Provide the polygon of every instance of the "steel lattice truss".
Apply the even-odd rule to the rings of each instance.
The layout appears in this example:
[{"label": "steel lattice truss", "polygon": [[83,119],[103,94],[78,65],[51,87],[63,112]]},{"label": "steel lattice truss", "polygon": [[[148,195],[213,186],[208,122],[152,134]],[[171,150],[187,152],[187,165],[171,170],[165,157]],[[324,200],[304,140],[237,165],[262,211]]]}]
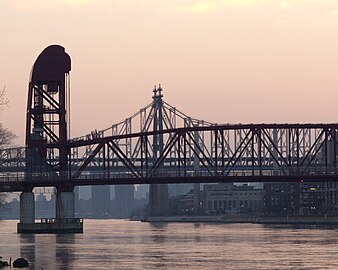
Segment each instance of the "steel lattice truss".
[{"label": "steel lattice truss", "polygon": [[24,169],[25,165],[25,147],[20,147],[16,148],[0,149],[0,171],[4,171],[8,172],[10,171],[17,172]]},{"label": "steel lattice truss", "polygon": [[[119,138],[115,143],[124,150],[127,157],[135,160],[140,155],[141,147],[141,139],[139,138],[135,145],[131,143],[133,139],[129,136],[122,136],[133,134],[149,132],[159,130],[167,130],[184,127],[201,127],[214,125],[209,122],[192,118],[183,113],[174,107],[165,102],[161,98],[163,96],[157,96],[161,99],[156,100],[156,95],[154,101],[125,120],[116,124],[114,124],[110,127],[99,131],[96,130],[84,136],[75,138],[69,141],[71,144],[78,141],[91,141],[98,138],[103,138],[111,136],[116,136]],[[72,149],[71,159],[73,164],[71,165],[76,165],[79,161],[91,155],[94,149],[94,145],[90,144],[84,149],[80,149],[76,147]],[[162,122],[160,125],[160,120],[155,118],[156,114],[158,117],[160,111]],[[99,152],[99,156],[103,154],[103,151]],[[157,136],[158,141],[161,136]],[[95,159],[92,165],[95,165]],[[162,128],[158,128],[161,124]],[[152,147],[153,143],[149,146]]]},{"label": "steel lattice truss", "polygon": [[[73,179],[95,177],[95,173],[91,169],[95,164],[98,173],[102,179],[113,178],[120,178],[143,179],[147,182],[151,178],[180,179],[184,182],[196,182],[190,178],[207,181],[261,181],[284,180],[311,180],[316,181],[334,179],[337,173],[337,124],[331,124],[257,125],[231,125],[196,127],[190,127],[154,132],[148,132],[126,135],[119,135],[82,141],[71,142],[71,148],[79,148],[91,145],[93,150],[76,171],[71,173]],[[154,148],[152,143],[158,135],[162,138],[164,147],[159,156],[154,157]],[[130,153],[125,145],[119,145],[119,142],[126,139],[130,141],[133,151]]]},{"label": "steel lattice truss", "polygon": [[[53,186],[55,182],[68,181],[77,185],[108,184],[165,183],[200,182],[224,182],[303,181],[329,181],[337,179],[337,136],[338,124],[282,124],[218,125],[191,118],[162,100],[161,88],[154,89],[153,102],[125,120],[106,129],[67,141],[69,152],[69,171],[64,172],[60,178],[54,173],[45,172],[27,176],[36,186]],[[24,173],[25,163],[25,148],[0,150],[0,167],[3,183],[28,178]],[[13,172],[18,172],[19,176],[14,176]],[[48,145],[53,148],[53,142]]]}]

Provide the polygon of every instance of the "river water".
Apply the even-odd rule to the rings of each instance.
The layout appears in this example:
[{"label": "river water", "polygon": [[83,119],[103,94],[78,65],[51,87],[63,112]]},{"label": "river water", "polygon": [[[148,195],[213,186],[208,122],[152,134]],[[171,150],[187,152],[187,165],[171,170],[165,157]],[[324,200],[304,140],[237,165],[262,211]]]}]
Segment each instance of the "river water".
[{"label": "river water", "polygon": [[330,269],[338,269],[338,227],[273,225],[241,224],[203,224],[181,223],[146,223],[117,220],[85,220],[84,234],[16,234],[16,221],[0,221],[0,254],[4,259],[22,257],[28,259],[31,264],[30,269],[204,269]]}]

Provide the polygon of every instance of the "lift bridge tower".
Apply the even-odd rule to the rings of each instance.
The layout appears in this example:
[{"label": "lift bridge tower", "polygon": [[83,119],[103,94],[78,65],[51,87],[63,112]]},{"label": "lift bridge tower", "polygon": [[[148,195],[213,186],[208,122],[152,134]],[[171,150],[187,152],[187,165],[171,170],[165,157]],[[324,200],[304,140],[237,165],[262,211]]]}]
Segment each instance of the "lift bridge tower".
[{"label": "lift bridge tower", "polygon": [[[20,223],[34,223],[34,196],[32,192],[33,187],[29,183],[37,177],[43,177],[43,180],[54,179],[63,179],[67,177],[69,151],[67,147],[70,101],[70,78],[69,73],[71,69],[71,61],[70,56],[66,53],[64,48],[58,45],[52,45],[43,50],[35,62],[32,68],[28,91],[26,123],[26,189],[21,195],[20,201],[21,205],[21,212]],[[74,218],[75,212],[73,186],[63,185],[56,186],[57,190],[56,211],[56,218]]]}]

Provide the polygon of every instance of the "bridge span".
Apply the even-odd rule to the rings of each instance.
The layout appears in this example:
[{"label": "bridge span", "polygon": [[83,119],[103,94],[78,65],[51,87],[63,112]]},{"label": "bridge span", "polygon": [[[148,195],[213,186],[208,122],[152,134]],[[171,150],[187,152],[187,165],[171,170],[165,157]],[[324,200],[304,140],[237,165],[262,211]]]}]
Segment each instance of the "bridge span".
[{"label": "bridge span", "polygon": [[[3,159],[0,168],[2,172],[0,190],[5,191],[22,191],[28,187],[68,185],[78,186],[87,185],[193,183],[222,182],[248,182],[337,181],[337,161],[336,157],[337,145],[336,137],[338,124],[260,124],[238,125],[213,125],[201,127],[190,127],[107,136],[90,136],[74,139],[67,142],[67,147],[72,153],[69,170],[59,173],[49,170],[31,173],[25,172],[25,155],[22,149],[2,150],[2,156],[10,156],[11,158]],[[162,151],[156,157],[151,143],[160,136],[164,146]],[[7,151],[17,152],[19,156],[15,157]],[[53,148],[53,143],[47,146]]]}]

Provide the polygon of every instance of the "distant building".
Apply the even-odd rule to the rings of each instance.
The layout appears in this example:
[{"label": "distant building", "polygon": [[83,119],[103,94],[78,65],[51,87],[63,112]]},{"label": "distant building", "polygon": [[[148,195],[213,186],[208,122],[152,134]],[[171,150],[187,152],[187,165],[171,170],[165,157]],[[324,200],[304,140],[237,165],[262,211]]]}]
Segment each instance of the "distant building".
[{"label": "distant building", "polygon": [[293,203],[295,211],[295,214],[302,215],[330,214],[336,214],[338,207],[337,203],[338,199],[337,189],[338,185],[334,182],[318,182],[316,183],[299,183],[293,184]]},{"label": "distant building", "polygon": [[98,186],[92,186],[92,205],[93,217],[98,218],[103,218],[108,217],[108,216],[110,212],[110,187],[106,185]]},{"label": "distant building", "polygon": [[264,200],[264,210],[265,214],[270,215],[286,215],[292,213],[293,206],[292,197],[291,187],[290,183],[265,183],[264,186],[265,193]]},{"label": "distant building", "polygon": [[268,183],[264,185],[265,193],[265,213],[271,215],[313,215],[332,214],[336,214],[338,209],[338,194],[337,192],[338,184],[333,182],[328,183],[328,182],[295,182],[291,183]]},{"label": "distant building", "polygon": [[218,184],[208,184],[204,185],[203,196],[202,194],[203,202],[203,208],[205,214],[225,214],[248,213],[259,213],[263,209],[264,189],[255,189],[254,186],[243,185],[239,186],[235,185],[232,183],[220,183]]},{"label": "distant building", "polygon": [[187,194],[191,190],[193,189],[193,184],[169,184],[168,187],[169,197],[175,197]]},{"label": "distant building", "polygon": [[77,204],[76,207],[76,217],[85,218],[91,217],[95,217],[93,214],[93,209],[92,211],[93,206],[92,199],[80,199]]},{"label": "distant building", "polygon": [[193,190],[190,190],[187,194],[169,198],[169,207],[170,215],[193,215],[194,213],[194,195]]},{"label": "distant building", "polygon": [[149,198],[149,185],[147,184],[144,184],[140,185],[136,185],[135,188],[134,198],[137,199],[146,199],[148,202]]}]

